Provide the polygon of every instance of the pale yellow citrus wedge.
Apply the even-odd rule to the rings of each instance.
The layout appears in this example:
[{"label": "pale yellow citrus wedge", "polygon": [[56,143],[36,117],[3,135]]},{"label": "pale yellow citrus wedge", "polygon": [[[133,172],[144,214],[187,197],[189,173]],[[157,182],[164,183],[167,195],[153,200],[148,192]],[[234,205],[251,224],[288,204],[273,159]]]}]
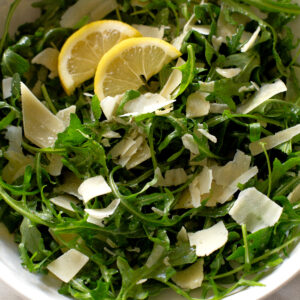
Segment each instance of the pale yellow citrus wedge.
[{"label": "pale yellow citrus wedge", "polygon": [[147,80],[162,69],[163,66],[167,64],[172,60],[180,56],[181,54],[174,46],[160,39],[147,37],[141,37],[139,38],[133,38],[122,41],[109,50],[101,59],[98,65],[95,77],[94,86],[96,95],[101,100],[107,96],[115,96],[121,94],[130,89],[137,90],[145,83],[144,80]]},{"label": "pale yellow citrus wedge", "polygon": [[68,95],[72,94],[76,87],[77,87],[85,81],[93,77],[95,73],[98,64],[101,58],[108,50],[121,41],[129,38],[141,36],[141,34],[135,29],[129,25],[119,21],[108,20],[92,22],[91,23],[83,27],[71,35],[64,44],[60,52],[58,62],[58,71],[60,79],[65,91]]}]

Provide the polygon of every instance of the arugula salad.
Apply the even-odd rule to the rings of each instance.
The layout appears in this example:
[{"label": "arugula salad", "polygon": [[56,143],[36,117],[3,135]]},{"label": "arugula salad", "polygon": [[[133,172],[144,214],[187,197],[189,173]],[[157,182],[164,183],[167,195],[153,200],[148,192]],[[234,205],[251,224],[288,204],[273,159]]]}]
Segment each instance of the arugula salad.
[{"label": "arugula salad", "polygon": [[32,4],[42,12],[34,22],[21,25],[14,37],[8,34],[11,19],[21,0],[15,0],[11,5],[0,44],[2,84],[0,95],[0,219],[14,236],[24,268],[33,273],[51,274],[62,281],[59,293],[78,299],[154,299],[165,289],[169,289],[187,299],[222,299],[237,289],[262,285],[259,280],[279,265],[299,241],[300,209],[300,67],[297,62],[299,41],[294,37],[289,25],[300,13],[300,7],[292,1],[259,0],[38,0]]}]

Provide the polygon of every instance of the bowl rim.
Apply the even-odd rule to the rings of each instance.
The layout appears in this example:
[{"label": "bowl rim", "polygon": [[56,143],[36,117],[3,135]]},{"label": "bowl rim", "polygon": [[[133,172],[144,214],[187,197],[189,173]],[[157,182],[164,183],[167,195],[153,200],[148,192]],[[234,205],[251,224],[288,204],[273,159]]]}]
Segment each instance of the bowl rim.
[{"label": "bowl rim", "polygon": [[[300,241],[291,252],[288,257],[284,259],[283,263],[274,269],[265,277],[259,281],[267,285],[264,287],[252,287],[243,289],[243,290],[231,295],[226,299],[231,300],[240,300],[242,296],[246,300],[263,300],[275,293],[298,275],[300,275],[300,267],[297,258],[300,257]],[[53,300],[53,294],[51,295],[46,294],[44,290],[36,288],[34,289],[29,285],[25,278],[15,277],[14,270],[4,263],[0,255],[0,280],[13,290],[21,299],[32,300]],[[67,300],[68,298],[58,293],[56,289],[52,291],[56,293],[55,300]],[[16,257],[16,262],[21,266],[21,260],[16,250],[14,254]],[[47,275],[39,278],[51,277],[52,280],[57,281],[52,275]],[[32,276],[37,277],[37,274],[30,274],[29,271],[24,269],[24,272],[28,273]],[[4,224],[0,224],[0,228],[4,227],[6,228]],[[298,24],[300,24],[300,16],[298,16]],[[4,251],[10,250],[8,246]],[[294,1],[300,4],[300,0]],[[33,296],[33,289],[35,294]]]}]

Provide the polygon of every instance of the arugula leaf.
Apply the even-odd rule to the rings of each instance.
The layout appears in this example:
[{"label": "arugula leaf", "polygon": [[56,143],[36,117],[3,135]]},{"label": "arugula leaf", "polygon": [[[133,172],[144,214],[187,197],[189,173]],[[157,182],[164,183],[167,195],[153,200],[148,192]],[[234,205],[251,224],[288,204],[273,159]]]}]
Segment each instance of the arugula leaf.
[{"label": "arugula leaf", "polygon": [[277,12],[291,14],[300,14],[300,8],[298,4],[294,4],[287,2],[280,2],[272,0],[241,0],[246,3],[257,7],[263,10],[271,12]]},{"label": "arugula leaf", "polygon": [[35,254],[34,260],[38,260],[38,261],[42,259],[46,256],[47,252],[45,251],[45,247],[44,245],[42,236],[40,232],[35,225],[31,223],[29,219],[25,218],[24,218],[22,224],[21,222],[20,231],[22,239],[22,242],[26,248],[31,254]]},{"label": "arugula leaf", "polygon": [[[250,258],[251,260],[258,255],[262,254],[264,250],[267,246],[270,240],[272,234],[272,230],[270,228],[266,228],[258,231],[254,233],[247,235],[248,246]],[[235,260],[241,263],[244,263],[245,248],[244,246],[240,246],[229,256],[225,259],[230,260]]]},{"label": "arugula leaf", "polygon": [[25,72],[29,71],[30,66],[28,61],[21,56],[10,49],[8,48],[9,49],[5,50],[2,58],[1,66],[3,75],[8,76],[13,76],[13,74],[18,73],[22,76]]},{"label": "arugula leaf", "polygon": [[90,130],[83,126],[80,120],[77,116],[76,114],[71,114],[70,119],[70,124],[66,129],[64,132],[58,134],[58,137],[55,143],[55,147],[58,148],[62,148],[70,146],[79,146],[89,138]]},{"label": "arugula leaf", "polygon": [[194,77],[197,73],[195,66],[195,53],[194,49],[192,45],[188,45],[187,48],[188,55],[188,59],[186,63],[181,66],[173,68],[180,70],[182,73],[182,80],[178,91],[177,91],[175,96],[171,97],[176,98],[178,97],[185,91],[192,81],[193,81]]},{"label": "arugula leaf", "polygon": [[94,118],[96,119],[94,120],[99,120],[101,117],[102,113],[100,105],[100,102],[97,96],[95,94],[92,98],[91,102],[91,106]]},{"label": "arugula leaf", "polygon": [[240,40],[244,31],[244,27],[243,25],[239,25],[237,29],[237,31],[232,37],[232,39],[229,39],[229,37],[226,37],[227,41],[228,49],[229,49],[229,53],[232,54],[236,53],[240,48],[241,45]]}]

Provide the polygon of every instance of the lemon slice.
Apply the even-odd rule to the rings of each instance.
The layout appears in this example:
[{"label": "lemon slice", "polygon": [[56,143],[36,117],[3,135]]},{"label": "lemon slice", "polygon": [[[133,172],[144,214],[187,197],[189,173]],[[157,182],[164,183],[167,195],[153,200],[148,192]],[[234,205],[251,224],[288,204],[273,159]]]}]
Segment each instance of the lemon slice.
[{"label": "lemon slice", "polygon": [[71,35],[64,44],[60,52],[58,62],[58,71],[61,82],[65,90],[68,95],[72,94],[76,87],[85,81],[93,77],[99,62],[104,53],[106,52],[116,44],[123,40],[133,37],[142,36],[137,30],[125,23],[119,21],[107,20],[90,23],[83,27]]},{"label": "lemon slice", "polygon": [[160,39],[147,37],[143,37],[139,38],[133,38],[125,40],[116,45],[105,54],[100,61],[96,72],[94,85],[96,94],[100,100],[108,96],[112,97],[121,94],[130,89],[136,90],[144,84],[144,80],[147,80],[162,69],[162,67],[174,59],[180,56],[181,54],[174,46]]}]

